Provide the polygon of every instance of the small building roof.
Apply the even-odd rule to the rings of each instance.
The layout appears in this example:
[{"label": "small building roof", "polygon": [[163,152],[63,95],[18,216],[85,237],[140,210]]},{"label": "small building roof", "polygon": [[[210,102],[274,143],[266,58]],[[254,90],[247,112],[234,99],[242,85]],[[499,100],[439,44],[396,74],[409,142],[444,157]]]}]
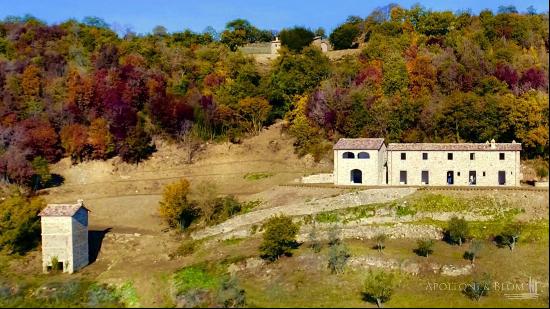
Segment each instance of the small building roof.
[{"label": "small building roof", "polygon": [[340,138],[336,144],[333,147],[334,150],[377,150],[381,148],[384,143],[384,138]]},{"label": "small building roof", "polygon": [[39,216],[66,216],[70,217],[74,216],[79,209],[82,208],[89,212],[90,210],[84,207],[83,203],[80,199],[76,204],[48,204],[39,214]]},{"label": "small building roof", "polygon": [[513,142],[514,143],[389,143],[387,149],[389,151],[521,151],[521,144]]}]

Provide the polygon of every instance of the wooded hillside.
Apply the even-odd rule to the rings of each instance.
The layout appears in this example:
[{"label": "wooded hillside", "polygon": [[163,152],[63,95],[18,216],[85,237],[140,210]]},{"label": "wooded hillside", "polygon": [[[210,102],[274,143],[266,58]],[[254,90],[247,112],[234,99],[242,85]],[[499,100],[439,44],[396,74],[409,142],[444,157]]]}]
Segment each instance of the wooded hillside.
[{"label": "wooded hillside", "polygon": [[361,53],[333,63],[315,47],[306,47],[297,53],[284,48],[267,73],[261,73],[252,59],[235,50],[237,46],[250,42],[270,40],[269,33],[241,20],[229,22],[220,39],[210,33],[194,33],[190,31],[168,33],[159,29],[148,35],[127,34],[121,38],[100,19],[90,17],[82,22],[71,20],[55,25],[48,25],[33,17],[7,18],[0,23],[0,172],[7,181],[28,185],[47,169],[47,163],[69,155],[75,162],[91,159],[104,159],[118,154],[127,162],[140,162],[152,151],[151,136],[158,135],[188,143],[193,140],[232,140],[245,134],[255,134],[263,126],[281,117],[289,121],[289,132],[297,137],[296,148],[301,154],[310,153],[321,159],[338,137],[384,137],[390,142],[484,142],[493,138],[500,142],[523,142],[525,157],[548,156],[548,14],[482,11],[478,16],[469,13],[433,12],[417,6],[410,9],[389,6],[375,11],[365,18],[351,17],[329,36],[335,47],[359,46]]}]

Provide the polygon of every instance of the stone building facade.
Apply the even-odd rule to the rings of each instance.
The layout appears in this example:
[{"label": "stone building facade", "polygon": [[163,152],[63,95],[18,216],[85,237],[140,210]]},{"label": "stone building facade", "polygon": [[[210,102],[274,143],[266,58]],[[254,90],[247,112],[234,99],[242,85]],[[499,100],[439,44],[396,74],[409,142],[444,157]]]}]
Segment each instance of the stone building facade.
[{"label": "stone building facade", "polygon": [[382,138],[374,138],[346,139],[342,138],[333,146],[334,154],[334,169],[333,176],[335,185],[363,185],[376,186],[385,184],[385,177],[384,179],[385,170],[384,166],[385,161],[386,147]]},{"label": "stone building facade", "polygon": [[52,260],[56,259],[61,264],[57,266],[65,272],[72,273],[86,266],[89,262],[88,227],[88,209],[84,207],[83,201],[79,200],[76,204],[49,204],[40,212],[41,220],[42,248],[42,259],[43,271],[46,272],[57,265],[52,265]]},{"label": "stone building facade", "polygon": [[[439,186],[519,186],[522,177],[520,167],[520,158],[521,144],[515,142],[509,143],[497,143],[493,140],[485,143],[389,143],[386,149],[383,139],[375,138],[362,138],[358,139],[340,139],[334,146],[334,185],[344,185]],[[368,157],[364,153],[360,159],[359,155],[366,152]]]},{"label": "stone building facade", "polygon": [[312,46],[316,46],[320,48],[323,53],[325,53],[331,50],[332,50],[332,46],[329,41],[330,40],[324,39],[320,36],[315,36],[311,44]]}]

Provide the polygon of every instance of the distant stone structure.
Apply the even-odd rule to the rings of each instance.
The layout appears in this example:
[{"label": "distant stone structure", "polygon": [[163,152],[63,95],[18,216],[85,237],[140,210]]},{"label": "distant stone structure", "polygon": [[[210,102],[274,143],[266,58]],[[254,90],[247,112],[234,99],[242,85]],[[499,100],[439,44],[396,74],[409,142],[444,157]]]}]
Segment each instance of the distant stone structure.
[{"label": "distant stone structure", "polygon": [[[65,272],[72,273],[86,266],[89,262],[88,227],[88,214],[89,210],[85,207],[82,200],[78,200],[76,204],[49,204],[40,212],[41,222],[42,246],[42,254],[43,258],[42,263],[44,272],[48,272],[51,268],[57,268],[61,269]],[[54,260],[58,261],[59,265],[51,265]]]},{"label": "distant stone structure", "polygon": [[339,185],[397,186],[401,185],[408,186],[520,186],[521,175],[520,164],[520,158],[521,144],[514,141],[510,143],[497,143],[493,140],[485,143],[389,143],[386,148],[383,138],[342,138],[334,146],[334,184]]},{"label": "distant stone structure", "polygon": [[333,49],[332,48],[332,47],[329,41],[330,40],[324,39],[320,36],[315,36],[311,44],[320,48],[323,53],[325,53]]},{"label": "distant stone structure", "polygon": [[[248,54],[264,54],[277,55],[282,45],[278,36],[273,41],[269,42],[265,42],[249,43],[239,48],[243,53]],[[322,52],[325,53],[332,50],[332,47],[329,41],[318,36],[313,39],[311,46],[316,46],[321,49]]]},{"label": "distant stone structure", "polygon": [[277,36],[275,39],[276,40],[271,41],[270,46],[271,47],[270,50],[271,54],[277,54],[279,50],[281,47],[281,42]]},{"label": "distant stone structure", "polygon": [[263,42],[249,43],[239,48],[243,53],[248,54],[252,54],[277,55],[279,50],[281,47],[281,42],[277,36],[274,41],[268,42]]}]

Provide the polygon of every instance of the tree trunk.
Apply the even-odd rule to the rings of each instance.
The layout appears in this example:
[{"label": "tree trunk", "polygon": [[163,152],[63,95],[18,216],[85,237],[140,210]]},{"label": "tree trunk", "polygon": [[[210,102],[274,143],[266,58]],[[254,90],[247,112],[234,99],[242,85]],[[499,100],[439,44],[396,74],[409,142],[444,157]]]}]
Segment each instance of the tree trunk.
[{"label": "tree trunk", "polygon": [[382,302],[381,302],[379,298],[376,299],[377,305],[378,308],[383,308]]},{"label": "tree trunk", "polygon": [[459,246],[463,245],[462,244],[462,240],[459,236]]}]

